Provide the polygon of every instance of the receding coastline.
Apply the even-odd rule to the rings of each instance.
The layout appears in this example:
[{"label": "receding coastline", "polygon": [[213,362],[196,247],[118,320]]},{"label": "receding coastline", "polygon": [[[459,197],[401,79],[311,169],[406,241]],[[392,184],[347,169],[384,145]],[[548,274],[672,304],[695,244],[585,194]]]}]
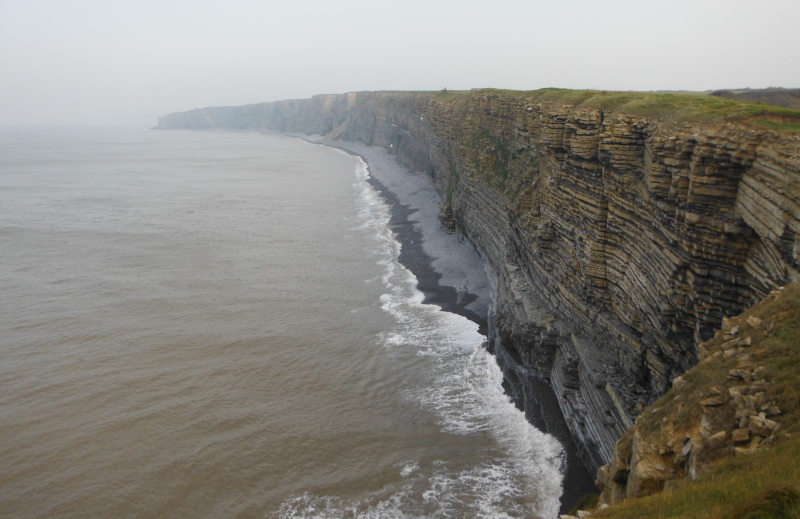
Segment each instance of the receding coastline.
[{"label": "receding coastline", "polygon": [[[415,174],[398,164],[393,156],[383,149],[347,141],[325,142],[319,137],[296,136],[313,143],[321,143],[335,147],[358,156],[366,163],[370,173],[368,181],[389,204],[391,212],[390,225],[402,247],[398,260],[416,276],[418,289],[425,294],[424,303],[438,305],[445,311],[464,316],[479,325],[480,334],[487,335],[489,313],[491,302],[491,287],[482,262],[474,247],[466,238],[443,232],[437,214],[442,200],[426,175],[419,173]],[[525,408],[523,400],[516,399],[515,404],[526,413],[526,418],[539,429],[556,437],[564,447],[566,456],[566,470],[564,476],[560,513],[567,513],[585,495],[597,492],[594,475],[588,472],[578,456],[578,452],[551,388],[543,383],[537,387],[537,399],[541,404],[536,408]],[[444,277],[451,285],[440,283]],[[464,286],[472,288],[476,293],[469,292]],[[441,256],[433,257],[437,250]]]},{"label": "receding coastline", "polygon": [[163,118],[162,127],[244,128],[326,134],[332,140],[353,140],[392,149],[401,163],[431,176],[458,228],[478,247],[497,279],[497,318],[489,320],[489,335],[499,359],[509,359],[504,371],[513,394],[524,399],[526,409],[539,404],[528,396],[539,379],[551,383],[586,464],[595,468],[613,459],[615,441],[674,380],[698,361],[698,345],[713,336],[725,317],[735,316],[780,286],[800,277],[798,243],[800,224],[795,210],[800,174],[800,112],[698,94],[571,91],[552,89],[518,92],[489,89],[471,92],[364,92],[247,106],[202,109]]}]

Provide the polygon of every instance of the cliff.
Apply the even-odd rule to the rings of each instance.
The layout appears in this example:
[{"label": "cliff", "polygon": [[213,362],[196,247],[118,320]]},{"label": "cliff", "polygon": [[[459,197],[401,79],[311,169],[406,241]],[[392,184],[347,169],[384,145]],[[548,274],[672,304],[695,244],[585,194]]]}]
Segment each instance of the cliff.
[{"label": "cliff", "polygon": [[237,107],[206,108],[159,118],[159,128],[245,129],[324,134],[328,140],[356,140],[390,149],[409,169],[427,172],[444,197],[443,217],[473,242],[497,280],[495,306],[490,319],[490,346],[503,368],[510,391],[521,407],[536,407],[536,381],[546,380],[552,387],[586,465],[593,471],[613,460],[615,443],[648,405],[666,392],[673,380],[699,361],[698,344],[713,337],[725,318],[739,314],[777,288],[800,277],[800,112],[702,95],[546,90],[530,92],[485,91],[422,93],[354,93]]},{"label": "cliff", "polygon": [[642,415],[635,425],[619,440],[612,463],[601,468],[598,474],[604,504],[617,505],[595,513],[596,518],[675,517],[796,517],[800,509],[800,474],[796,468],[800,449],[800,374],[797,370],[800,352],[800,283],[794,283],[772,293],[743,315],[726,320],[713,339],[700,345],[702,362],[674,381],[672,388]]}]

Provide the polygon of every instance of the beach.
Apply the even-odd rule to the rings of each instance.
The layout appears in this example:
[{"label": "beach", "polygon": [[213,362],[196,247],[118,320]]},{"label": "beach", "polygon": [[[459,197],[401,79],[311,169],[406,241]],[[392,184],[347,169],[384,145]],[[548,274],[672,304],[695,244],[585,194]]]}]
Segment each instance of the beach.
[{"label": "beach", "polygon": [[[386,201],[390,208],[390,226],[402,247],[398,260],[414,274],[418,281],[417,287],[425,296],[424,303],[438,305],[445,311],[464,316],[478,324],[480,333],[487,337],[492,304],[493,278],[474,246],[467,237],[460,233],[450,234],[444,231],[438,217],[442,198],[425,172],[411,172],[396,161],[396,157],[383,148],[350,141],[327,142],[320,136],[292,135],[306,140],[334,147],[358,156],[366,163],[370,174],[368,181]],[[582,464],[552,388],[542,380],[535,388],[537,395],[528,395],[529,400],[538,402],[538,407],[523,409],[523,401],[514,403],[525,411],[527,420],[540,430],[556,437],[564,447],[566,463],[564,474],[561,513],[567,512],[586,494],[597,492],[593,476]],[[497,359],[501,366],[514,364]]]}]

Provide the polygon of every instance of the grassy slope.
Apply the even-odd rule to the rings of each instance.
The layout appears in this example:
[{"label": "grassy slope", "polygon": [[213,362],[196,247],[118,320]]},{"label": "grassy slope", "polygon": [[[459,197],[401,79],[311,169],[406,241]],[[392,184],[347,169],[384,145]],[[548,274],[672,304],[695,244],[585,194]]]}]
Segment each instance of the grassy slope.
[{"label": "grassy slope", "polygon": [[[676,489],[644,498],[631,499],[620,505],[593,513],[596,519],[613,518],[617,519],[652,518],[688,518],[731,519],[744,517],[742,510],[763,500],[764,494],[770,490],[800,485],[800,438],[795,436],[779,443],[773,448],[760,450],[752,454],[738,456],[731,458],[696,482],[685,480]],[[794,515],[786,514],[775,517],[800,517],[800,508],[795,507]],[[774,517],[767,514],[755,517]]]},{"label": "grassy slope", "polygon": [[710,93],[711,95],[753,102],[758,102],[800,110],[800,89],[778,88],[768,88],[766,89],[721,90]]},{"label": "grassy slope", "polygon": [[477,94],[520,96],[529,99],[534,103],[568,104],[577,108],[602,109],[613,113],[622,113],[654,119],[667,123],[718,123],[728,121],[734,121],[779,132],[794,133],[800,132],[800,111],[792,109],[712,96],[704,93],[667,93],[573,90],[548,88],[532,91],[518,91],[491,89],[467,91],[442,91],[434,94],[439,98],[445,100],[456,100]]},{"label": "grassy slope", "polygon": [[[739,326],[741,337],[750,336],[754,342],[749,351],[758,364],[767,367],[764,378],[772,384],[767,391],[767,399],[775,402],[781,409],[779,438],[774,447],[759,449],[752,453],[727,457],[695,482],[685,479],[673,490],[645,498],[631,499],[620,505],[595,513],[595,518],[720,518],[753,517],[800,517],[800,505],[792,505],[794,512],[772,515],[763,513],[748,516],[743,510],[748,506],[764,502],[764,493],[774,489],[793,489],[800,492],[800,282],[786,287],[779,295],[772,296],[740,316],[730,320],[730,327]],[[677,399],[674,388],[652,406],[638,424],[651,432],[664,416],[674,416],[692,423],[700,419],[686,414],[699,412],[698,401],[711,395],[711,388],[734,384],[726,375],[735,360],[731,358],[722,362],[712,361],[702,363],[683,375],[688,385],[681,393],[690,396]],[[721,333],[703,345],[710,354],[721,350],[723,341],[729,340]],[[745,321],[749,315],[763,319],[763,327],[753,327]],[[681,404],[681,412],[675,407]]]}]

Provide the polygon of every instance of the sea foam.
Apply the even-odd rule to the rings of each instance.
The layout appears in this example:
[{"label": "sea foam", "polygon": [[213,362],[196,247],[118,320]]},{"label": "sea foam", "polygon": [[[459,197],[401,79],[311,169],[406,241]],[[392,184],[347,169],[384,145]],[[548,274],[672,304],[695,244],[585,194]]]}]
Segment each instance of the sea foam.
[{"label": "sea foam", "polygon": [[317,496],[307,493],[284,502],[275,516],[283,518],[308,517],[331,518],[472,517],[557,517],[565,459],[562,445],[554,438],[531,425],[503,392],[501,384],[503,376],[492,355],[487,352],[476,324],[461,316],[443,311],[436,305],[423,304],[424,296],[416,287],[416,277],[398,261],[401,245],[390,228],[390,207],[368,182],[369,170],[361,160],[356,169],[360,230],[370,232],[373,238],[372,250],[383,269],[381,280],[387,290],[380,299],[381,307],[393,317],[397,325],[380,336],[380,344],[391,350],[400,350],[428,358],[432,367],[428,384],[402,389],[404,399],[432,413],[443,433],[460,435],[485,435],[493,441],[492,449],[474,466],[465,468],[440,459],[424,469],[413,459],[396,467],[401,482],[356,501],[333,496]]}]

